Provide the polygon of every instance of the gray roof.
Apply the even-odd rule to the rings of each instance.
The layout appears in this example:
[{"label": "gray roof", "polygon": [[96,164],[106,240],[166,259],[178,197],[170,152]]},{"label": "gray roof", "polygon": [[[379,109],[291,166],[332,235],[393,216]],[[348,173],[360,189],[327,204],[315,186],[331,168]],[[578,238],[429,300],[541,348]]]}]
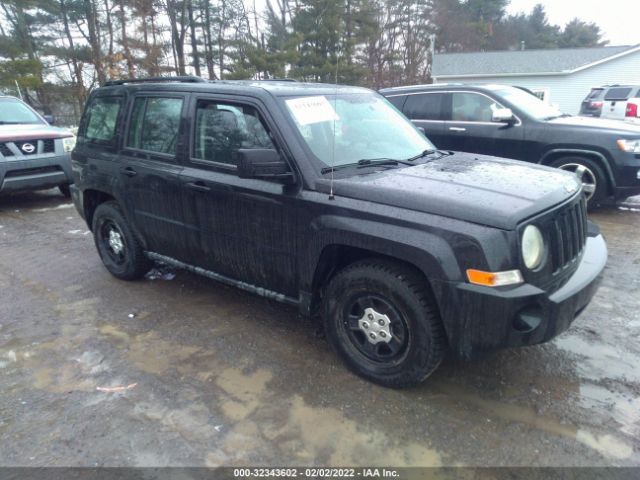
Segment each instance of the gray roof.
[{"label": "gray roof", "polygon": [[619,54],[640,47],[636,46],[623,46],[588,48],[508,51],[438,54],[434,55],[432,70],[434,77],[467,75],[533,74],[548,73],[559,74],[569,72],[596,62],[602,61]]}]

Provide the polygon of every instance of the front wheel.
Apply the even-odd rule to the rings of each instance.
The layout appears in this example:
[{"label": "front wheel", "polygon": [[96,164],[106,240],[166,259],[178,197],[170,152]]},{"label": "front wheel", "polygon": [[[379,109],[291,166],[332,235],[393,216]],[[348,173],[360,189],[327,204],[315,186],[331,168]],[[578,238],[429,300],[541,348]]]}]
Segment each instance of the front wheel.
[{"label": "front wheel", "polygon": [[398,388],[416,385],[428,377],[440,364],[446,349],[446,339],[437,308],[424,278],[409,267],[388,260],[363,260],[348,266],[332,279],[325,292],[323,304],[324,325],[327,338],[333,348],[352,371],[361,376],[386,387]]},{"label": "front wheel", "polygon": [[59,185],[58,188],[61,194],[66,198],[70,198],[71,196],[69,184],[62,184],[64,185]]},{"label": "front wheel", "polygon": [[126,280],[132,280],[140,278],[151,268],[152,262],[144,255],[144,251],[127,222],[119,206],[116,202],[111,201],[100,204],[93,215],[92,229],[96,246],[104,265],[111,274],[118,278]]},{"label": "front wheel", "polygon": [[607,195],[607,190],[606,177],[599,165],[590,159],[577,157],[565,157],[554,161],[549,165],[569,172],[577,176],[583,187],[589,210],[590,209],[596,208]]}]

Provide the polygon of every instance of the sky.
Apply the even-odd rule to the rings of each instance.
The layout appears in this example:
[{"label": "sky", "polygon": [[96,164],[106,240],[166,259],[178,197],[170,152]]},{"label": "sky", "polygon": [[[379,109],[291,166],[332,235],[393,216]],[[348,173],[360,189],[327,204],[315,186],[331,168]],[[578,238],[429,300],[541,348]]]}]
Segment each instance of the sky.
[{"label": "sky", "polygon": [[599,25],[605,39],[610,41],[609,45],[631,45],[640,44],[640,29],[637,24],[640,19],[640,0],[512,0],[507,10],[510,15],[523,12],[529,13],[537,3],[543,4],[547,13],[550,23],[563,26],[577,16],[582,21],[593,22]]}]

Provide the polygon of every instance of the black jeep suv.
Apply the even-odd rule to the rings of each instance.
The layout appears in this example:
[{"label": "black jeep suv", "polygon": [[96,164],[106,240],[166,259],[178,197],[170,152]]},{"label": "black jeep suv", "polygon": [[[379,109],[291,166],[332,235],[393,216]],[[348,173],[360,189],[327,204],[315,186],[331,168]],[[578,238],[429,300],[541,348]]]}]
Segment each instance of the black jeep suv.
[{"label": "black jeep suv", "polygon": [[71,191],[78,212],[86,219],[105,267],[116,277],[127,280],[142,277],[155,259],[299,308],[306,316],[320,311],[330,343],[353,371],[383,385],[397,387],[419,383],[437,367],[448,347],[465,359],[496,348],[541,343],[564,331],[591,300],[607,258],[606,245],[596,226],[587,220],[584,194],[574,174],[492,157],[437,151],[425,136],[379,94],[362,88],[278,82],[208,82],[189,77],[149,81],[115,81],[93,92],[84,113],[72,162],[75,184]]},{"label": "black jeep suv", "polygon": [[418,126],[422,128],[438,148],[499,156],[552,166],[574,172],[581,180],[588,199],[589,207],[595,206],[610,198],[621,199],[640,193],[640,127],[615,121],[567,115],[561,112],[521,89],[502,85],[449,85],[443,84],[385,89],[380,92]]}]

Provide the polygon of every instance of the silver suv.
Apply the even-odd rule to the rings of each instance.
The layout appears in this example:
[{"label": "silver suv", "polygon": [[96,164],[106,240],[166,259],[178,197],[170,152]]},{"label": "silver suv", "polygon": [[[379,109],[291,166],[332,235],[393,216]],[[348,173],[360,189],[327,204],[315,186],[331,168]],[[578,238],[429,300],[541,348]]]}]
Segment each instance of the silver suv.
[{"label": "silver suv", "polygon": [[18,98],[7,96],[0,96],[0,193],[58,187],[64,195],[69,196],[69,185],[72,181],[70,159],[70,152],[74,148],[76,137],[68,130],[51,126],[42,116]]},{"label": "silver suv", "polygon": [[635,116],[629,107],[629,101],[633,99],[637,100],[640,95],[640,85],[615,85],[608,88],[605,93],[601,113],[601,117],[610,119],[625,120],[629,117]]}]

